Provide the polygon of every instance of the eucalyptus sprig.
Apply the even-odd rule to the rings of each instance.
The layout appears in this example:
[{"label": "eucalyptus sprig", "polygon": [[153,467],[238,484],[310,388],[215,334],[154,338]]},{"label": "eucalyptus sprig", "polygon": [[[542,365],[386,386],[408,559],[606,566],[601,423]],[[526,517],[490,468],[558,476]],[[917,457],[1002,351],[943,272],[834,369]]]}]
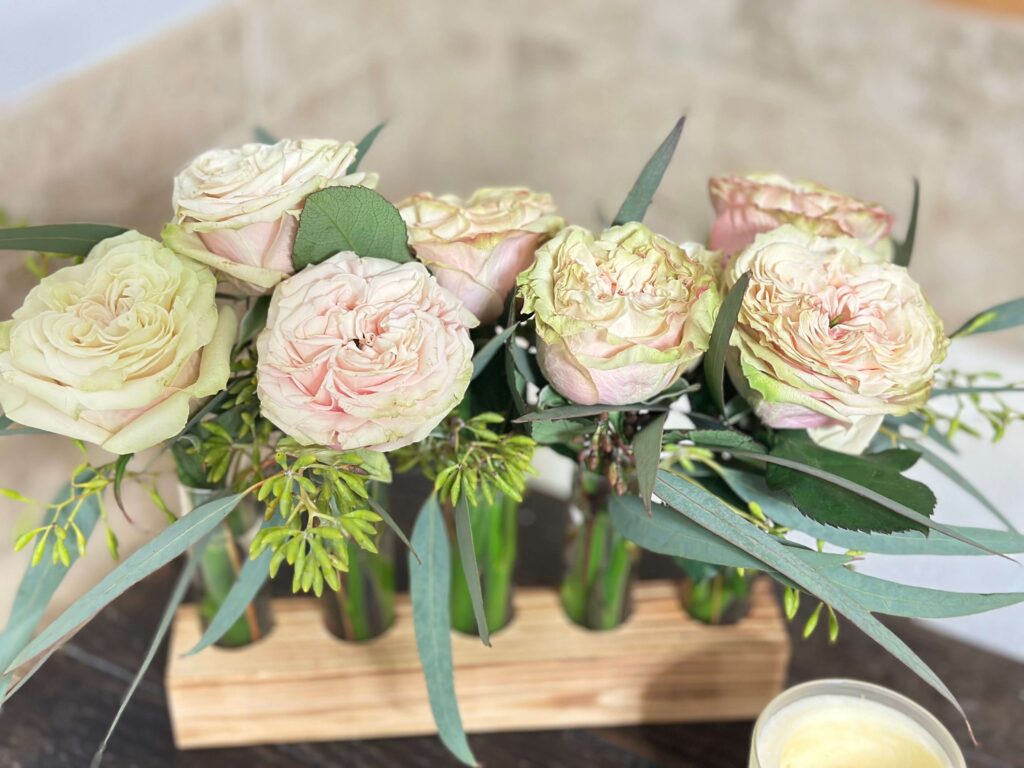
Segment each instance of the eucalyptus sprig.
[{"label": "eucalyptus sprig", "polygon": [[250,554],[254,559],[269,548],[273,553],[269,566],[271,577],[275,576],[285,561],[294,568],[292,592],[313,592],[318,596],[322,594],[325,584],[336,591],[342,587],[338,573],[349,569],[348,541],[352,541],[367,552],[376,553],[377,525],[383,518],[371,509],[369,481],[388,482],[391,477],[384,454],[368,451],[341,452],[301,446],[287,438],[279,442],[274,458],[279,471],[258,482],[257,499],[265,504],[267,520],[278,513],[282,524],[262,528],[251,543]]},{"label": "eucalyptus sprig", "polygon": [[929,403],[918,412],[922,419],[925,433],[934,430],[950,442],[960,431],[980,440],[985,437],[981,429],[976,426],[980,419],[991,431],[991,443],[999,442],[1013,422],[1024,421],[1024,411],[1018,409],[1006,401],[1004,395],[1008,393],[1024,393],[1024,383],[1009,383],[997,372],[965,372],[953,369],[937,372],[932,393],[932,399],[945,399],[952,403],[952,409],[937,409]]},{"label": "eucalyptus sprig", "polygon": [[491,412],[485,412],[466,419],[454,413],[425,439],[397,452],[397,470],[403,472],[419,466],[428,479],[434,480],[434,490],[440,500],[455,506],[463,495],[471,505],[478,505],[481,498],[490,505],[498,492],[521,502],[527,476],[537,474],[531,463],[536,444],[533,439],[523,434],[495,432],[492,428],[505,422],[504,416]]}]

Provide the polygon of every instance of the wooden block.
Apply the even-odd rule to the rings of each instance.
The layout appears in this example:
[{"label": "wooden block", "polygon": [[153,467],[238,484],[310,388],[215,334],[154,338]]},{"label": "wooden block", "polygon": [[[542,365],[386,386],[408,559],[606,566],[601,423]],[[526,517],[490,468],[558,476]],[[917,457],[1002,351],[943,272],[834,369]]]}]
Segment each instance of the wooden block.
[{"label": "wooden block", "polygon": [[[522,587],[515,592],[515,621],[493,637],[490,649],[472,637],[453,634],[456,686],[465,727],[470,731],[519,730],[754,718],[784,684],[790,649],[784,623],[768,582],[762,578],[753,584],[751,614],[738,624],[712,628],[688,618],[680,608],[676,583],[665,581],[640,582],[635,585],[633,614],[622,627],[600,633],[576,627],[564,617],[556,590]],[[339,740],[423,734],[435,732],[418,659],[408,597],[398,597],[396,624],[382,637],[363,643],[346,643],[332,636],[324,627],[316,600],[297,598],[274,600],[275,628],[265,639],[243,649],[209,648],[194,656],[183,656],[201,637],[200,617],[194,605],[180,608],[172,631],[166,681],[175,740],[179,748],[190,748],[324,740]]]}]

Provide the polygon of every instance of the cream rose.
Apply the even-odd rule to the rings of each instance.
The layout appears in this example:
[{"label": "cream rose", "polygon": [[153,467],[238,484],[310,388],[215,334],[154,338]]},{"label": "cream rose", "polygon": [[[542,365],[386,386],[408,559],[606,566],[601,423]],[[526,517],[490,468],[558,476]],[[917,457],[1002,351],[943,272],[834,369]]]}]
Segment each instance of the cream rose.
[{"label": "cream rose", "polygon": [[373,188],[377,180],[376,174],[348,172],[358,153],[353,143],[311,139],[281,141],[274,145],[248,144],[236,149],[212,150],[199,155],[175,178],[173,197],[175,220],[164,228],[163,240],[175,251],[210,266],[250,292],[264,293],[293,272],[292,255],[299,217],[307,196],[328,187],[361,185]]},{"label": "cream rose", "polygon": [[515,285],[517,275],[532,263],[537,247],[564,226],[564,220],[558,216],[551,196],[522,188],[486,188],[477,190],[466,202],[451,194],[438,197],[425,193],[408,198],[397,206],[409,229],[410,241],[419,260],[428,266],[442,286],[453,292],[482,323],[491,323],[501,316],[506,298]]},{"label": "cream rose", "polygon": [[832,449],[856,454],[864,450],[886,414],[903,415],[927,402],[935,369],[944,357],[948,343],[939,319],[905,268],[889,264],[882,256],[855,238],[820,238],[789,225],[758,236],[752,245],[735,258],[723,277],[728,288],[747,270],[752,274],[732,339],[735,354],[729,363],[730,376],[766,425],[779,428],[807,428],[814,440]]},{"label": "cream rose", "polygon": [[827,237],[848,236],[860,239],[891,261],[892,243],[889,237],[893,222],[893,216],[880,205],[859,201],[811,182],[790,180],[779,174],[753,174],[744,177],[728,176],[712,178],[709,183],[709,190],[716,217],[711,230],[709,247],[730,256],[741,251],[752,243],[757,234],[770,231],[784,224],[790,224],[808,232]]},{"label": "cream rose", "polygon": [[258,394],[264,415],[284,432],[305,445],[321,445],[341,450],[360,448],[391,450],[423,439],[461,400],[471,379],[473,347],[468,330],[478,323],[454,296],[439,285],[422,264],[411,262],[404,264],[342,252],[281,282],[272,295],[266,328],[258,338]]},{"label": "cream rose", "polygon": [[0,324],[0,402],[7,417],[21,424],[93,443],[119,455],[144,450],[178,434],[188,421],[191,400],[215,394],[226,387],[237,324],[230,309],[218,309],[215,302],[216,280],[209,268],[177,255],[158,242],[133,231],[105,240],[95,246],[82,264],[65,267],[40,281],[10,320]]},{"label": "cream rose", "polygon": [[712,268],[707,263],[707,252],[697,244],[678,246],[637,222],[607,229],[597,237],[581,227],[567,227],[537,251],[535,264],[518,278],[525,311],[534,313],[538,339],[538,360],[550,384],[562,395],[579,404],[624,404],[646,400],[669,387],[707,348],[720,301]]}]

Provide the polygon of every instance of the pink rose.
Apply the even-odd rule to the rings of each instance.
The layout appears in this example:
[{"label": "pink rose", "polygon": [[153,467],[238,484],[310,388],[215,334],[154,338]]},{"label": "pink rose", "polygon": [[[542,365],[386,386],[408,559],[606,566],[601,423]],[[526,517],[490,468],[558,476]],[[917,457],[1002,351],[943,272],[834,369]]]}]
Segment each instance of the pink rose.
[{"label": "pink rose", "polygon": [[376,184],[376,174],[347,172],[357,155],[354,143],[307,139],[285,140],[273,145],[248,144],[236,149],[209,151],[198,156],[175,178],[173,200],[176,220],[164,228],[163,239],[176,252],[206,264],[251,293],[265,293],[294,270],[291,258],[300,215],[307,196],[327,187],[361,185],[371,187]]},{"label": "pink rose", "polygon": [[459,297],[470,311],[483,323],[493,322],[501,315],[507,296],[515,285],[517,275],[532,264],[537,247],[564,226],[549,195],[536,193],[524,188],[486,188],[478,190],[465,202],[452,195],[437,197],[424,193],[411,197],[399,204],[399,209],[409,229],[410,241],[419,259],[435,274],[439,283]]},{"label": "pink rose", "polygon": [[439,285],[423,265],[412,262],[403,264],[342,252],[279,283],[272,296],[266,328],[258,338],[258,392],[263,414],[286,434],[305,445],[322,445],[338,450],[361,448],[390,450],[422,440],[461,400],[471,379],[473,347],[468,330],[478,323],[453,295]]},{"label": "pink rose", "polygon": [[794,182],[778,174],[754,174],[743,177],[733,176],[714,177],[709,182],[709,191],[716,216],[711,229],[709,247],[731,257],[753,243],[756,234],[770,231],[784,224],[790,224],[802,230],[825,237],[848,236],[856,238],[891,259],[891,242],[888,238],[893,222],[892,215],[879,205],[861,202],[810,182],[802,181]]}]

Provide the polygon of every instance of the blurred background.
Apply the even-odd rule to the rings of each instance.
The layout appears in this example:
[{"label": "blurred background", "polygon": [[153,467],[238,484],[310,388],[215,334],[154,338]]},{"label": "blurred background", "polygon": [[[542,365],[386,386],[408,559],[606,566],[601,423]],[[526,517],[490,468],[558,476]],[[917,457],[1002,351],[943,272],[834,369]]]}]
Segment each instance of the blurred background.
[{"label": "blurred background", "polygon": [[[170,213],[171,178],[192,157],[205,149],[250,141],[257,124],[276,136],[357,139],[381,120],[389,121],[363,168],[380,172],[379,191],[394,200],[419,191],[467,193],[483,185],[523,184],[552,193],[568,220],[595,227],[614,212],[645,160],[682,111],[689,117],[678,153],[647,219],[652,228],[677,240],[702,240],[711,221],[705,183],[710,174],[774,170],[884,204],[898,215],[897,234],[905,229],[915,175],[922,181],[922,209],[912,270],[951,329],[979,310],[1024,293],[1024,0],[715,0],[646,0],[517,0],[506,2],[379,0],[49,0],[33,3],[6,0],[0,3],[0,209],[33,224],[84,221],[127,225],[155,236]],[[967,438],[954,464],[988,494],[1018,528],[1024,527],[1023,424],[996,446]],[[1024,568],[973,558],[892,562],[878,556],[862,569],[920,585],[980,591],[1024,590]],[[41,438],[0,441],[0,484],[48,500],[80,459],[65,440]],[[1016,331],[956,342],[948,366],[968,371],[995,370],[1024,381],[1024,333]],[[1024,659],[1024,605],[990,614],[933,624],[974,642]],[[7,613],[26,558],[10,554],[10,544],[39,512],[0,498],[0,617]],[[917,469],[939,491],[941,520],[998,526],[986,511],[950,482]],[[111,509],[125,554],[164,524],[147,500],[131,499],[132,523]],[[34,280],[15,257],[0,261],[0,318],[17,307]],[[97,543],[58,596],[56,608],[89,587],[111,563],[106,549]],[[567,494],[569,469],[546,459],[542,485],[556,494]]]}]

